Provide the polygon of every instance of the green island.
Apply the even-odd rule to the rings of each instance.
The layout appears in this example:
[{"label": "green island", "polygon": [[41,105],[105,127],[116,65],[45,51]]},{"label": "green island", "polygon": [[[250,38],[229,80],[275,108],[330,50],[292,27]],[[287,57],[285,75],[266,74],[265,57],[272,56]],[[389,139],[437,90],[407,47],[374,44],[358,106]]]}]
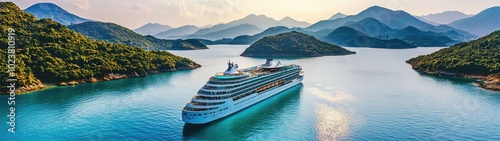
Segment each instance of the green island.
[{"label": "green island", "polygon": [[478,79],[484,81],[478,85],[487,89],[496,90],[500,90],[500,31],[496,31],[486,36],[469,42],[456,44],[448,48],[443,49],[428,55],[424,55],[408,60],[407,63],[411,64],[414,69],[420,72],[432,74],[445,75],[458,76]]},{"label": "green island", "polygon": [[339,46],[330,44],[316,39],[315,37],[302,33],[294,31],[284,33],[273,36],[268,36],[261,39],[255,42],[242,53],[241,56],[254,57],[314,57],[336,55],[344,55],[355,54],[355,52],[345,49]]},{"label": "green island", "polygon": [[197,40],[191,39],[183,40],[179,39],[177,40],[173,40],[159,39],[150,35],[144,36],[137,33],[131,30],[121,26],[113,23],[95,22],[84,22],[84,23],[69,25],[68,28],[84,35],[87,37],[94,39],[108,42],[113,43],[122,43],[126,45],[138,47],[143,48],[149,50],[187,50],[208,49],[208,47],[202,43]]},{"label": "green island", "polygon": [[[43,19],[37,20],[34,16],[19,9],[16,5],[11,2],[1,2],[0,7],[2,10],[0,13],[0,29],[3,34],[0,35],[0,45],[6,49],[0,49],[0,62],[7,62],[7,55],[13,54],[7,52],[7,47],[10,40],[15,42],[15,73],[17,78],[16,87],[16,92],[24,92],[42,89],[48,85],[73,85],[81,83],[95,82],[132,77],[144,76],[150,73],[188,69],[194,69],[200,67],[200,65],[187,58],[177,56],[165,51],[146,51],[145,49],[128,46],[124,44],[114,44],[87,38],[83,35],[71,30],[65,26],[49,19]],[[7,67],[0,67],[0,83],[4,86],[1,88],[6,89],[7,79],[9,76]],[[10,30],[14,35],[8,35]],[[5,93],[8,90],[2,90],[1,93]]]}]

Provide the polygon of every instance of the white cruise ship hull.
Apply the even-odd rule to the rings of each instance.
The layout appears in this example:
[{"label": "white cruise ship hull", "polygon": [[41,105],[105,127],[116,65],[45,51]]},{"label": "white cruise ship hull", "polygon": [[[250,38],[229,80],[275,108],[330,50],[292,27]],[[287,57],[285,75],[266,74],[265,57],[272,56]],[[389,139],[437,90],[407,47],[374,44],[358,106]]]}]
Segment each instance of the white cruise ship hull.
[{"label": "white cruise ship hull", "polygon": [[234,101],[230,98],[226,100],[224,104],[219,106],[220,108],[214,110],[200,111],[192,111],[182,110],[182,120],[187,123],[194,124],[204,124],[230,115],[246,108],[266,99],[277,94],[294,86],[301,83],[303,77],[299,77],[301,78],[296,79],[291,82],[279,87],[273,88],[261,93],[254,93],[250,95],[240,99]]}]

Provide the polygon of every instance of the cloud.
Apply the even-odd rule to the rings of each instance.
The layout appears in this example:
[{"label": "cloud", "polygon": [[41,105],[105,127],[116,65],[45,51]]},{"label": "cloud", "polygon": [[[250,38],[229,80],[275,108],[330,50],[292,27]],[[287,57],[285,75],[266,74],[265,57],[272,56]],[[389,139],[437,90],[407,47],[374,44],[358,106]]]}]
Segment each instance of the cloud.
[{"label": "cloud", "polygon": [[152,10],[149,6],[145,6],[140,4],[135,4],[131,6],[130,9],[130,10],[140,12],[152,12]]},{"label": "cloud", "polygon": [[87,0],[56,0],[56,3],[58,3],[62,4],[67,5],[81,9],[88,10],[89,8],[89,1]]},{"label": "cloud", "polygon": [[[195,0],[197,1],[190,0],[179,0],[181,1],[177,1],[178,11],[179,15],[188,18],[206,18],[208,17],[213,19],[214,18],[219,18],[223,17],[227,14],[236,13],[234,12],[239,12],[238,8],[237,7],[238,0]],[[168,4],[172,5],[172,1],[169,1]]]}]

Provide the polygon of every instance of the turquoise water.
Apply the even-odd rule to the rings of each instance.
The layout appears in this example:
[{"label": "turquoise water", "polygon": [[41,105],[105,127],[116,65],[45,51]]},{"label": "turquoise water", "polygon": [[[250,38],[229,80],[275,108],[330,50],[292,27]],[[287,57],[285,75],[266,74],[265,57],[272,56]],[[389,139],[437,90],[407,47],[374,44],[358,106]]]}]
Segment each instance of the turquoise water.
[{"label": "turquoise water", "polygon": [[397,50],[362,48],[347,48],[358,53],[354,55],[287,59],[279,59],[284,63],[300,64],[305,72],[303,84],[292,88],[260,103],[226,118],[204,125],[186,125],[181,119],[181,109],[207,80],[211,76],[226,69],[226,62],[230,59],[243,68],[263,63],[265,59],[242,57],[238,56],[248,46],[222,45],[214,45],[208,50],[184,51],[173,51],[173,53],[191,58],[204,67],[194,70],[155,74],[145,77],[63,87],[57,87],[22,95],[16,96],[16,134],[7,133],[7,95],[0,96],[1,103],[0,130],[0,140],[102,140],[131,138],[137,140],[234,140],[238,139],[257,140],[500,140],[500,93],[486,90],[474,86],[472,80],[453,78],[443,78],[420,74],[414,71],[404,62],[409,58],[433,52],[441,48],[424,48]]}]

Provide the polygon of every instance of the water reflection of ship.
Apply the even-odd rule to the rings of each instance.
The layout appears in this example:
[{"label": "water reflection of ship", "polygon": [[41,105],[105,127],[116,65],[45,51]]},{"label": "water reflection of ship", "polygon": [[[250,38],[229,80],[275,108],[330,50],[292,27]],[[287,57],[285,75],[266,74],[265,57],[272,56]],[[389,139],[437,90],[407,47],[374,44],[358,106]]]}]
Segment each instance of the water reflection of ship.
[{"label": "water reflection of ship", "polygon": [[[205,124],[191,124],[185,123],[183,129],[183,137],[186,139],[212,139],[213,135],[226,133],[245,132],[251,132],[251,129],[257,127],[262,127],[270,121],[280,119],[277,117],[283,116],[291,111],[297,110],[299,106],[300,96],[303,90],[303,84],[299,84],[295,86],[284,91],[279,94],[272,97],[255,105],[250,107],[246,110],[241,111],[231,116],[212,122]],[[214,132],[212,133],[204,133],[202,134],[208,136],[196,136],[203,132]],[[246,133],[240,133],[238,134],[232,134],[244,137]],[[215,128],[218,130],[210,130]],[[253,116],[246,116],[251,115]]]}]

